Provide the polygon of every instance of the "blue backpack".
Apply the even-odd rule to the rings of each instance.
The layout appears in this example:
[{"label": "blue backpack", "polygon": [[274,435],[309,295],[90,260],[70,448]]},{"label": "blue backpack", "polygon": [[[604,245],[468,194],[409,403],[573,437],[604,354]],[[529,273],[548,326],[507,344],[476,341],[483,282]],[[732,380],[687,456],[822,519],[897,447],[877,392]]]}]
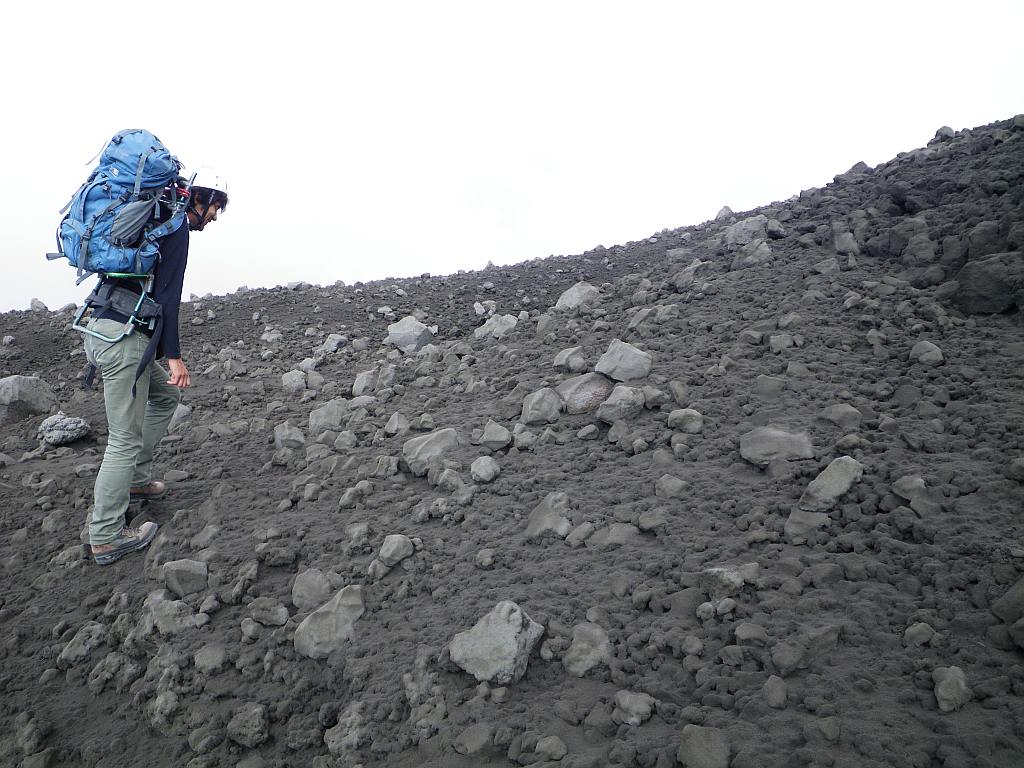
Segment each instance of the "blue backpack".
[{"label": "blue backpack", "polygon": [[[47,259],[67,258],[70,264],[78,269],[77,285],[94,272],[102,276],[139,277],[151,274],[159,256],[157,240],[177,230],[185,220],[184,200],[188,190],[181,194],[175,183],[182,165],[154,135],[144,129],[129,129],[118,132],[101,151],[99,164],[60,213],[66,213],[57,230],[57,253],[46,254]],[[168,206],[172,214],[162,223],[158,218],[162,202]]]}]

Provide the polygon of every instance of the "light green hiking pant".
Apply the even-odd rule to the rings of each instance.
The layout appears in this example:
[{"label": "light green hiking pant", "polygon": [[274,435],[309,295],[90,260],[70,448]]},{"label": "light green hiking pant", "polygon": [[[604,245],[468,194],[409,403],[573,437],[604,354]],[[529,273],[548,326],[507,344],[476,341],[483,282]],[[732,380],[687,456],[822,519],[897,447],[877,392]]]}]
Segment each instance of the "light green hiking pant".
[{"label": "light green hiking pant", "polygon": [[[84,337],[86,358],[101,371],[108,431],[108,441],[94,487],[94,505],[87,518],[84,534],[92,545],[108,543],[116,538],[123,526],[131,487],[142,487],[152,481],[153,450],[165,434],[180,399],[180,389],[168,383],[169,373],[154,359],[135,383],[135,372],[151,339],[137,331],[113,344],[88,335]],[[123,323],[107,319],[91,319],[86,327],[108,337],[116,337],[123,329]],[[132,396],[132,384],[136,385],[136,397]]]}]

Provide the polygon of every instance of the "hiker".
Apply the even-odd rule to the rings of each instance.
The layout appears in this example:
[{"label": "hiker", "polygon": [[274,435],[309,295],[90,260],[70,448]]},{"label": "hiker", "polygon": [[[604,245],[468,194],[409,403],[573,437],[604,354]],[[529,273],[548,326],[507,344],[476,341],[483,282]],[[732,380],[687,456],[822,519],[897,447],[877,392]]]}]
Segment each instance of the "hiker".
[{"label": "hiker", "polygon": [[[165,434],[180,399],[180,390],[191,385],[190,372],[182,359],[178,327],[178,317],[191,231],[203,231],[228,205],[226,182],[210,170],[198,171],[187,194],[186,213],[188,226],[178,226],[173,232],[155,240],[160,252],[146,294],[156,304],[156,322],[147,326],[115,308],[115,303],[124,310],[124,291],[130,291],[128,306],[140,295],[141,281],[104,275],[86,304],[93,306],[93,315],[86,326],[85,351],[89,363],[101,372],[109,438],[94,487],[94,502],[81,537],[91,545],[90,553],[98,565],[110,564],[127,554],[145,548],[155,536],[159,525],[148,521],[136,528],[128,527],[125,516],[131,501],[158,498],[166,492],[165,483],[152,477],[153,450]],[[135,322],[136,328],[113,343],[98,337],[114,338]],[[167,370],[156,360],[167,359]]]}]

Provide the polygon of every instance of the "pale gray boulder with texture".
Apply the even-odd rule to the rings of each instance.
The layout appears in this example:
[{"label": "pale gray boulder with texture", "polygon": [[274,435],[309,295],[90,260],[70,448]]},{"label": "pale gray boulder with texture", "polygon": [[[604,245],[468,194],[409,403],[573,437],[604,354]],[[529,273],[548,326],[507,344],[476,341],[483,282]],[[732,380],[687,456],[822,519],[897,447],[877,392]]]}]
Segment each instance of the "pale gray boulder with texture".
[{"label": "pale gray boulder with texture", "polygon": [[649,353],[641,350],[633,345],[618,339],[613,339],[607,350],[599,359],[595,367],[596,372],[604,374],[615,381],[626,381],[646,378],[651,372],[654,357]]},{"label": "pale gray boulder with texture", "polygon": [[481,456],[473,461],[470,468],[471,477],[474,482],[483,483],[490,483],[500,474],[500,468],[496,461],[491,457],[487,456]]},{"label": "pale gray boulder with texture", "polygon": [[847,493],[854,484],[860,480],[863,474],[863,466],[856,460],[849,456],[843,456],[835,459],[808,485],[799,502],[799,508],[812,512],[825,512],[832,509],[841,497]]},{"label": "pale gray boulder with texture", "polygon": [[415,353],[434,339],[434,331],[414,317],[409,315],[394,323],[387,326],[387,335],[384,339],[384,343],[393,345],[403,352],[408,353]]},{"label": "pale gray boulder with texture", "polygon": [[187,559],[180,559],[163,564],[162,573],[165,586],[178,597],[182,597],[205,590],[208,585],[208,565],[204,562]]},{"label": "pale gray boulder with texture", "polygon": [[516,328],[518,321],[514,315],[507,314],[505,315],[493,315],[482,325],[474,330],[474,338],[478,340],[487,339],[501,339]]},{"label": "pale gray boulder with texture", "polygon": [[294,396],[302,394],[306,390],[307,384],[307,376],[306,372],[299,370],[292,370],[285,373],[281,376],[281,386],[283,391],[287,394]]},{"label": "pale gray boulder with texture", "polygon": [[268,737],[268,719],[264,705],[254,702],[249,702],[242,705],[234,714],[227,726],[226,731],[228,738],[243,747],[254,748],[265,742]]},{"label": "pale gray boulder with texture", "polygon": [[738,247],[746,245],[752,241],[759,239],[763,240],[767,238],[766,229],[768,218],[763,213],[747,218],[726,227],[723,232],[723,243],[728,247]]},{"label": "pale gray boulder with texture", "polygon": [[361,585],[349,585],[342,589],[329,601],[314,611],[301,622],[295,632],[294,639],[294,646],[297,653],[312,659],[325,658],[333,652],[343,649],[353,636],[355,623],[365,611]]},{"label": "pale gray boulder with texture", "polygon": [[788,541],[794,545],[807,543],[812,534],[829,523],[829,517],[826,513],[808,511],[798,507],[791,511],[784,525],[784,533]]},{"label": "pale gray boulder with texture", "polygon": [[694,258],[692,262],[686,267],[678,272],[672,277],[671,282],[674,287],[677,291],[682,291],[692,287],[703,277],[710,271],[713,266],[713,262],[708,262],[702,261],[698,258]]},{"label": "pale gray boulder with texture", "polygon": [[864,415],[856,408],[846,403],[842,403],[826,407],[822,412],[820,416],[824,419],[843,429],[854,429],[859,427]]},{"label": "pale gray boulder with texture", "polygon": [[402,451],[404,459],[415,476],[422,476],[426,474],[431,462],[442,459],[459,445],[458,432],[453,428],[444,428],[408,440],[404,443]]},{"label": "pale gray boulder with texture", "polygon": [[89,657],[95,649],[105,643],[108,635],[107,627],[100,623],[91,621],[84,624],[64,647],[58,657],[57,666],[61,669],[66,669],[83,661]]},{"label": "pale gray boulder with texture", "polygon": [[405,559],[413,555],[415,551],[415,546],[412,540],[407,536],[400,534],[392,534],[385,537],[378,554],[378,559],[387,567],[393,567]]},{"label": "pale gray boulder with texture", "polygon": [[599,407],[602,402],[606,401],[615,387],[615,383],[602,374],[592,372],[568,379],[560,383],[555,390],[564,402],[566,414],[579,414],[591,412]]},{"label": "pale gray boulder with texture", "polygon": [[33,415],[48,414],[56,408],[57,400],[52,388],[40,378],[30,376],[14,375],[0,379],[0,425],[11,424]]},{"label": "pale gray boulder with texture", "polygon": [[657,700],[648,694],[621,690],[614,695],[614,707],[612,715],[613,722],[635,727],[647,721],[652,715]]},{"label": "pale gray boulder with texture", "polygon": [[376,389],[376,384],[378,371],[375,367],[374,369],[363,371],[357,373],[353,382],[351,391],[353,396],[357,397],[368,394]]},{"label": "pale gray boulder with texture", "polygon": [[337,398],[310,412],[308,421],[309,425],[309,434],[315,437],[326,431],[340,431],[350,413],[347,399]]},{"label": "pale gray boulder with texture", "polygon": [[518,681],[525,673],[532,650],[544,632],[544,627],[531,619],[517,604],[511,601],[501,601],[470,629],[455,635],[448,647],[451,661],[480,682],[487,682],[499,685],[507,685]]},{"label": "pale gray boulder with texture", "polygon": [[512,441],[512,436],[510,431],[505,427],[490,419],[489,418],[484,427],[481,438],[480,444],[489,450],[494,451],[500,450],[508,446]]},{"label": "pale gray boulder with texture", "polygon": [[556,390],[545,387],[524,397],[520,421],[524,424],[529,425],[544,424],[557,421],[564,408],[564,402]]},{"label": "pale gray boulder with texture", "polygon": [[744,246],[734,257],[731,264],[731,270],[734,271],[761,266],[770,263],[774,257],[771,249],[765,240],[761,239],[757,239]]},{"label": "pale gray boulder with texture", "polygon": [[613,651],[608,634],[601,626],[590,622],[579,623],[574,627],[570,646],[562,656],[562,663],[568,673],[576,677],[583,677],[592,669],[599,666],[609,666],[613,655]]},{"label": "pale gray boulder with texture", "polygon": [[90,433],[90,426],[85,420],[79,417],[69,416],[58,410],[58,413],[43,420],[38,429],[38,437],[48,445],[59,446],[68,444],[85,437]]},{"label": "pale gray boulder with texture", "polygon": [[306,442],[306,438],[300,429],[292,425],[286,421],[275,426],[274,431],[274,444],[276,449],[280,450],[286,448],[294,449],[303,447]]},{"label": "pale gray boulder with texture", "polygon": [[613,424],[617,421],[627,421],[634,418],[642,413],[646,402],[646,398],[643,389],[620,384],[615,386],[608,398],[598,406],[596,414],[597,418],[605,423]]},{"label": "pale gray boulder with texture", "polygon": [[683,768],[729,768],[731,747],[726,731],[716,728],[688,724],[683,727],[682,734],[676,757]]},{"label": "pale gray boulder with texture", "polygon": [[973,698],[973,693],[968,686],[966,675],[960,667],[952,666],[948,667],[939,667],[933,670],[932,675],[934,686],[934,692],[940,711],[947,713],[957,711]]},{"label": "pale gray boulder with texture", "polygon": [[299,611],[307,611],[312,610],[324,604],[331,596],[333,591],[331,583],[327,576],[319,569],[313,568],[302,572],[296,576],[291,589],[291,601]]},{"label": "pale gray boulder with texture", "polygon": [[912,348],[909,356],[911,361],[916,362],[928,366],[935,366],[944,362],[944,357],[939,347],[933,343],[925,340],[916,343]]},{"label": "pale gray boulder with texture", "polygon": [[792,433],[776,427],[767,426],[755,428],[741,436],[740,451],[742,458],[755,465],[762,468],[777,460],[787,460],[810,459],[815,456],[808,436],[804,433]]},{"label": "pale gray boulder with texture", "polygon": [[678,409],[671,411],[668,417],[668,428],[680,431],[687,434],[700,434],[703,429],[703,415],[695,409]]},{"label": "pale gray boulder with texture", "polygon": [[555,304],[555,309],[566,310],[574,309],[583,304],[594,304],[599,300],[601,295],[599,289],[584,281],[575,284],[561,294]]},{"label": "pale gray boulder with texture", "polygon": [[586,370],[587,366],[586,358],[582,347],[578,346],[565,349],[557,353],[553,361],[554,368],[566,369],[576,373]]},{"label": "pale gray boulder with texture", "polygon": [[531,512],[527,520],[526,533],[527,539],[534,540],[542,537],[547,534],[553,534],[559,538],[564,539],[572,528],[571,521],[565,516],[569,509],[569,500],[566,493],[557,491],[548,493],[545,497]]}]

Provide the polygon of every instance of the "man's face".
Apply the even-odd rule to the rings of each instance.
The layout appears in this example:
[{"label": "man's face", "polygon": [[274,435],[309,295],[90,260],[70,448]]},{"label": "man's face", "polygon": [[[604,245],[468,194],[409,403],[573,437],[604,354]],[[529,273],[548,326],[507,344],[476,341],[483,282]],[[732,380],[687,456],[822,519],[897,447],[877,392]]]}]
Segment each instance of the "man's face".
[{"label": "man's face", "polygon": [[[206,207],[198,206],[189,211],[189,216],[191,227],[194,231],[202,231],[209,222],[216,221],[221,208],[220,203],[214,203]],[[200,211],[204,214],[200,218]]]}]

